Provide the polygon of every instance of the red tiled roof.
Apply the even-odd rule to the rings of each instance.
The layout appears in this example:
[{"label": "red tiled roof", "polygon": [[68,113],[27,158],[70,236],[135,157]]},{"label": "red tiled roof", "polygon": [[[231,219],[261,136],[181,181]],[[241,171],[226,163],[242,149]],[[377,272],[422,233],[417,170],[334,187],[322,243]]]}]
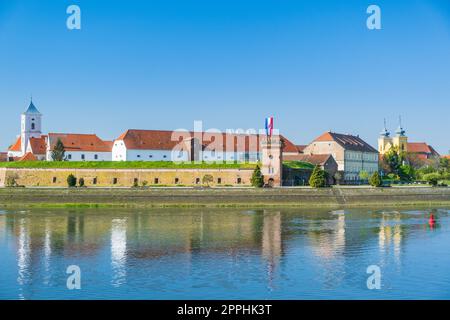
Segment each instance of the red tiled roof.
[{"label": "red tiled roof", "polygon": [[304,149],[308,146],[306,145],[296,145],[296,147],[299,153],[303,153]]},{"label": "red tiled roof", "polygon": [[[180,131],[152,130],[142,130],[130,129],[119,136],[117,140],[123,140],[127,148],[133,150],[172,150],[181,142],[186,139],[190,138],[194,136],[194,132]],[[203,139],[202,144],[204,148],[219,150],[225,150],[230,139],[233,139],[232,144],[234,150],[240,152],[244,151],[259,152],[259,147],[260,135],[236,134],[205,132],[201,133]],[[284,142],[283,152],[298,152],[294,144],[283,136],[279,136]],[[222,134],[222,141],[214,140]]]},{"label": "red tiled roof", "polygon": [[413,153],[431,153],[431,151],[429,147],[426,143],[408,143],[407,146],[407,151]]},{"label": "red tiled roof", "polygon": [[27,153],[22,157],[17,161],[35,161],[39,160],[32,154],[34,153],[29,152]]},{"label": "red tiled roof", "polygon": [[307,162],[316,165],[324,165],[328,160],[332,156],[329,154],[311,155],[299,154],[297,155],[289,155],[283,156],[283,160],[292,161],[296,161]]},{"label": "red tiled roof", "polygon": [[10,151],[17,152],[21,151],[21,137],[19,137],[15,140],[17,141],[7,150]]},{"label": "red tiled roof", "polygon": [[431,146],[426,143],[422,142],[418,143],[408,143],[407,146],[407,151],[411,153],[415,153],[420,154],[420,153],[425,154],[436,156],[439,156],[439,153]]},{"label": "red tiled roof", "polygon": [[39,138],[35,138],[31,137],[29,140],[31,151],[33,154],[42,155],[46,154],[46,143],[44,135],[43,137]]},{"label": "red tiled roof", "polygon": [[442,158],[445,158],[450,159],[450,155],[446,155],[442,156]]},{"label": "red tiled roof", "polygon": [[374,148],[364,141],[358,136],[349,135],[330,132],[326,132],[314,140],[315,142],[330,141],[334,141],[346,149],[349,150],[365,152],[371,152],[378,153],[378,151]]},{"label": "red tiled roof", "polygon": [[112,152],[112,144],[108,142],[101,140],[97,135],[93,134],[73,134],[53,133],[49,133],[48,135],[50,143],[50,150],[53,150],[59,138],[63,144],[66,151],[83,151],[90,152],[88,151],[97,152]]}]

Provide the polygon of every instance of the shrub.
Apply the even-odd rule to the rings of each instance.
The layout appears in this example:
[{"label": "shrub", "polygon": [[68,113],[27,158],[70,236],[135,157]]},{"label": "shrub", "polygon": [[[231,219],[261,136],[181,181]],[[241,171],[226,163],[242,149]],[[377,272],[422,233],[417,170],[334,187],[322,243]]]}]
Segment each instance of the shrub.
[{"label": "shrub", "polygon": [[142,186],[145,187],[148,185],[148,181],[144,180],[143,182],[142,180]]},{"label": "shrub", "polygon": [[423,180],[427,181],[430,185],[435,186],[437,186],[439,181],[441,178],[441,176],[437,173],[431,173],[423,175]]},{"label": "shrub", "polygon": [[369,173],[367,171],[363,170],[359,172],[359,176],[360,180],[361,180],[365,181],[369,179]]},{"label": "shrub", "polygon": [[337,184],[339,185],[343,177],[342,173],[338,171],[338,172],[335,173],[334,176],[333,176],[336,183]]},{"label": "shrub", "polygon": [[382,181],[380,176],[378,172],[374,172],[376,173],[373,173],[369,180],[369,184],[374,187],[381,187],[382,185]]},{"label": "shrub", "polygon": [[80,178],[78,183],[79,185],[79,187],[85,187],[85,182],[84,178]]},{"label": "shrub", "polygon": [[326,186],[326,174],[324,170],[323,171],[319,165],[317,165],[314,169],[309,180],[309,183],[311,187],[317,188],[321,188]]},{"label": "shrub", "polygon": [[5,181],[5,185],[8,187],[17,187],[18,185],[16,180],[17,178],[17,176],[13,175],[15,176],[8,176]]},{"label": "shrub", "polygon": [[253,172],[251,179],[251,183],[253,187],[259,188],[263,187],[264,183],[264,178],[262,174],[259,166],[257,165]]},{"label": "shrub", "polygon": [[72,174],[71,174],[67,177],[67,181],[68,187],[76,187],[77,183],[77,181],[76,177]]},{"label": "shrub", "polygon": [[206,184],[209,188],[209,184],[213,182],[214,180],[213,176],[209,174],[205,174],[207,175],[203,176],[202,180],[203,184]]}]

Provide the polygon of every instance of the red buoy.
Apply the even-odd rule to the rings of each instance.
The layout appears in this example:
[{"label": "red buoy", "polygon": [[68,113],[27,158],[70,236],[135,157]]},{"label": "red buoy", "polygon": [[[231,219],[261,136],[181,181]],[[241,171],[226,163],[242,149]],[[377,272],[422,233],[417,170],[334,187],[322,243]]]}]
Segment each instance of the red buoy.
[{"label": "red buoy", "polygon": [[429,224],[430,226],[434,226],[435,222],[436,222],[433,214],[430,214],[429,220]]}]

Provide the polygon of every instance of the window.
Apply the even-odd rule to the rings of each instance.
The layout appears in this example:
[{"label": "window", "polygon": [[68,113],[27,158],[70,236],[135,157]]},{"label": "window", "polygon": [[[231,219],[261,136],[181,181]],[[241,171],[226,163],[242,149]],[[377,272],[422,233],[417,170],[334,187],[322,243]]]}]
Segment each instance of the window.
[{"label": "window", "polygon": [[200,182],[200,178],[196,178],[195,183],[195,184],[199,184]]},{"label": "window", "polygon": [[179,178],[175,178],[175,184],[178,184],[179,182]]},{"label": "window", "polygon": [[142,155],[137,155],[137,158],[140,158],[141,156]]},{"label": "window", "polygon": [[115,186],[118,182],[118,179],[117,178],[113,178],[113,183]]},{"label": "window", "polygon": [[97,177],[93,178],[92,184],[95,185],[97,184],[97,178],[95,178]]},{"label": "window", "polygon": [[134,178],[134,184],[138,184],[138,180],[139,182],[138,178]]},{"label": "window", "polygon": [[98,160],[98,155],[96,155],[98,154],[94,155],[94,159],[97,160]]},{"label": "window", "polygon": [[32,123],[31,125],[31,129],[34,130],[35,130],[35,123]]},{"label": "window", "polygon": [[55,183],[57,182],[57,178],[55,177],[53,177],[52,182]]},{"label": "window", "polygon": [[163,158],[167,158],[167,155],[164,155]]},{"label": "window", "polygon": [[237,184],[241,184],[242,181],[240,177],[238,177],[237,180]]},{"label": "window", "polygon": [[72,159],[72,155],[70,154],[68,154],[68,159],[71,160]]},{"label": "window", "polygon": [[149,158],[152,158],[153,156],[154,155],[149,155]]},{"label": "window", "polygon": [[85,160],[85,155],[83,153],[81,156],[82,161],[83,160]]},{"label": "window", "polygon": [[221,184],[222,183],[222,179],[220,178],[217,179],[217,184]]},{"label": "window", "polygon": [[159,178],[155,178],[154,180],[154,184],[158,184],[159,182]]}]

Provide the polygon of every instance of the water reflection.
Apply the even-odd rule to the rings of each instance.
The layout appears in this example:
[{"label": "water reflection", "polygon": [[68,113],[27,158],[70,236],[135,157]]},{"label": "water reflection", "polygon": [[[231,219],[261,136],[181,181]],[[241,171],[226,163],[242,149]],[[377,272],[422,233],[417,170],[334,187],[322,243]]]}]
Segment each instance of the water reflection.
[{"label": "water reflection", "polygon": [[[64,271],[69,264],[80,264],[84,275],[102,288],[127,289],[112,298],[121,298],[120,294],[147,293],[150,287],[155,295],[169,292],[180,293],[198,288],[212,291],[221,286],[222,293],[231,293],[247,286],[248,292],[258,291],[259,295],[251,295],[246,298],[260,298],[271,292],[282,296],[282,292],[296,289],[296,280],[317,285],[311,290],[337,290],[342,287],[362,288],[365,274],[355,275],[355,270],[364,270],[370,264],[401,266],[408,241],[427,236],[431,231],[428,221],[429,211],[347,210],[262,210],[247,211],[222,209],[210,210],[177,210],[167,209],[135,211],[131,210],[94,210],[34,210],[28,213],[11,210],[0,216],[0,249],[3,253],[12,248],[15,256],[17,298],[32,298],[50,288],[59,288],[65,285]],[[435,235],[444,224],[448,230],[448,210],[433,210],[436,221],[433,231]],[[286,289],[286,281],[291,281],[291,289]],[[291,261],[296,261],[298,267],[292,268]],[[3,290],[0,296],[8,296]]]},{"label": "water reflection", "polygon": [[127,240],[127,219],[112,219],[111,238],[111,265],[113,273],[112,278],[112,285],[117,287],[125,283],[126,279],[126,262]]}]

